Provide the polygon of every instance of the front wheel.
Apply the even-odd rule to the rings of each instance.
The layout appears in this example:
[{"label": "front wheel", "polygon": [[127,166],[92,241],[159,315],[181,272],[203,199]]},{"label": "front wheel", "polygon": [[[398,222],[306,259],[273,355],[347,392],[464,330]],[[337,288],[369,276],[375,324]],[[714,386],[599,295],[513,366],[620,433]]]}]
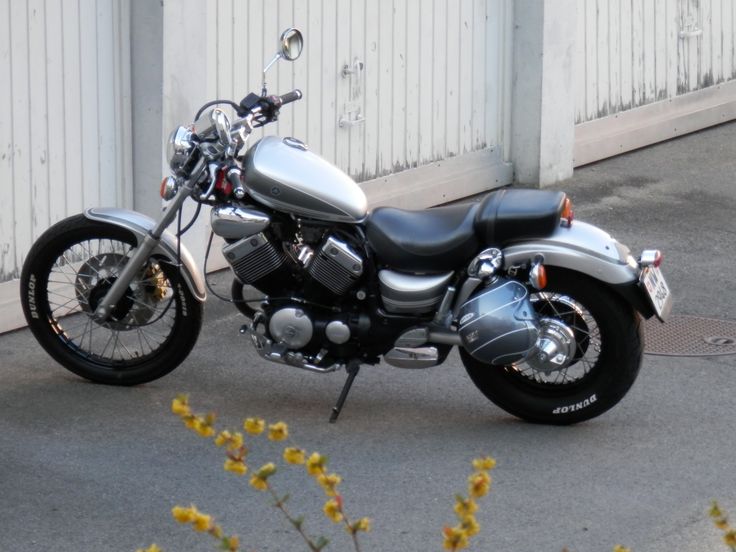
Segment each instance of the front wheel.
[{"label": "front wheel", "polygon": [[494,366],[482,363],[460,348],[461,358],[471,379],[486,397],[511,414],[531,422],[560,425],[577,423],[598,416],[618,403],[631,387],[638,374],[643,354],[643,338],[639,315],[620,297],[601,283],[582,274],[561,269],[548,268],[548,285],[543,291],[532,294],[531,300],[540,320],[540,341],[545,340],[558,355],[550,358],[537,346],[523,361],[507,366]]},{"label": "front wheel", "polygon": [[121,272],[136,246],[135,236],[124,228],[89,220],[81,214],[61,221],[45,232],[33,246],[26,259],[21,276],[21,299],[25,317],[32,332],[40,344],[55,360],[74,373],[95,382],[118,385],[135,385],[156,379],[170,372],[184,360],[194,345],[201,327],[203,308],[183,281],[175,264],[167,259],[151,257],[140,270],[107,320],[100,323],[92,317],[96,308]]}]

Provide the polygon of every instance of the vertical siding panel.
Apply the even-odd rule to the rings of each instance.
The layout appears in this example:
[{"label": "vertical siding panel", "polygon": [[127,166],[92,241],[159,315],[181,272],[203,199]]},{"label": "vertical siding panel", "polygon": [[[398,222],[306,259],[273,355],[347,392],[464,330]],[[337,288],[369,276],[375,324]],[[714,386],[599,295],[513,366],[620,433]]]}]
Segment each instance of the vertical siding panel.
[{"label": "vertical siding panel", "polygon": [[[249,72],[247,76],[248,80],[247,93],[254,92],[252,93],[261,94],[262,78],[262,71],[268,60],[266,58],[269,54],[264,53],[264,9],[263,4],[265,0],[249,0],[248,5],[248,24],[246,28],[248,36],[248,62]],[[252,144],[263,135],[263,130],[258,130],[251,135],[250,143]],[[210,3],[208,11],[214,11],[214,6]]]},{"label": "vertical siding panel", "polygon": [[393,133],[392,140],[392,166],[396,171],[407,167],[406,140],[406,98],[407,78],[406,74],[407,52],[407,5],[405,0],[393,0],[393,50],[391,63],[392,67],[392,110],[393,114],[392,129]]},{"label": "vertical siding panel", "polygon": [[346,65],[352,65],[353,56],[350,47],[351,35],[351,2],[337,1],[337,25],[336,29],[337,37],[337,45],[335,50],[336,58],[334,66],[336,74],[336,100],[337,110],[335,124],[337,137],[336,142],[336,165],[345,171],[349,171],[350,141],[352,136],[360,132],[361,128],[348,126],[339,127],[338,122],[341,117],[350,117],[349,112],[353,107],[350,97],[351,85],[351,78],[342,76],[342,68]]},{"label": "vertical siding panel", "polygon": [[723,38],[723,73],[726,79],[732,78],[734,74],[734,45],[734,29],[732,25],[733,21],[734,8],[734,4],[733,0],[723,1],[722,11],[723,10],[721,22],[721,31]]},{"label": "vertical siding panel", "polygon": [[322,151],[321,138],[322,112],[321,76],[322,72],[322,58],[323,46],[322,41],[323,33],[321,27],[322,17],[321,2],[317,0],[309,2],[308,23],[305,35],[305,51],[306,59],[305,64],[308,69],[305,83],[306,89],[304,109],[307,113],[307,128],[306,141],[312,150],[318,153]]},{"label": "vertical siding panel", "polygon": [[49,180],[48,165],[48,117],[46,100],[47,96],[45,16],[45,8],[42,0],[29,0],[28,6],[29,72],[31,161],[32,227],[32,239],[37,239],[44,229],[49,226],[49,209],[48,184]]},{"label": "vertical siding panel", "polygon": [[622,107],[621,70],[621,39],[620,18],[621,4],[622,0],[609,0],[608,5],[608,13],[607,17],[609,26],[609,74],[610,78],[609,89],[609,113],[614,113],[620,111]]},{"label": "vertical siding panel", "polygon": [[667,0],[666,2],[664,15],[666,23],[667,41],[667,63],[666,67],[667,77],[667,98],[674,98],[677,94],[678,72],[679,29],[679,20],[678,15],[679,11],[678,4],[679,0]]},{"label": "vertical siding panel", "polygon": [[619,29],[621,36],[620,40],[621,48],[620,53],[621,77],[621,109],[624,110],[631,108],[632,98],[633,77],[632,66],[632,9],[631,0],[621,0],[620,5],[620,20]]},{"label": "vertical siding panel", "polygon": [[[432,150],[434,159],[444,158],[447,150],[447,123],[446,119],[447,107],[447,71],[448,67],[447,50],[447,4],[442,0],[434,0],[433,46],[434,68],[432,94],[432,110],[431,114],[434,123],[432,137],[433,146]],[[476,16],[481,28],[485,28],[484,3],[483,8]],[[479,130],[479,141],[482,141],[483,131],[483,112],[481,111],[478,118]],[[482,87],[483,83],[482,77],[483,73],[479,70],[479,78]],[[485,64],[481,62],[477,67],[482,68]]]},{"label": "vertical siding panel", "polygon": [[514,8],[512,0],[504,0],[504,17],[503,38],[504,60],[503,67],[500,73],[499,78],[503,84],[503,97],[501,103],[503,114],[503,125],[501,141],[503,148],[504,161],[510,161],[511,157],[511,117],[512,83],[513,47],[513,31]]},{"label": "vertical siding panel", "polygon": [[322,143],[322,156],[334,163],[335,159],[335,140],[337,119],[336,94],[336,80],[338,76],[336,56],[337,42],[336,30],[337,22],[337,0],[323,0],[322,5],[323,44],[322,59],[322,125],[321,129]]},{"label": "vertical siding panel", "polygon": [[[262,5],[263,15],[263,33],[262,38],[263,66],[270,61],[278,50],[278,40],[279,36],[278,21],[278,2],[271,0],[264,0]],[[280,89],[279,74],[279,69],[275,64],[269,70],[266,76],[267,86],[269,94],[277,94]],[[262,135],[278,135],[278,124],[269,124],[262,128]],[[217,25],[219,26],[223,25],[221,21]]]},{"label": "vertical siding panel", "polygon": [[[688,43],[689,80],[688,87],[689,91],[698,90],[700,78],[700,52],[702,47],[703,37],[702,35],[687,39]],[[700,0],[692,0],[689,8],[691,17],[696,28],[702,29],[702,17],[701,4]]]},{"label": "vertical siding panel", "polygon": [[487,25],[486,20],[486,0],[474,0],[473,9],[473,52],[472,56],[473,62],[472,91],[472,150],[479,149],[485,145],[485,108],[486,92],[485,71],[487,55],[485,38]]},{"label": "vertical siding panel", "polygon": [[645,103],[646,94],[645,89],[646,85],[644,75],[644,14],[643,3],[638,0],[632,0],[632,107],[636,107]]},{"label": "vertical siding panel", "polygon": [[[420,0],[407,0],[406,53],[406,94],[404,99],[406,108],[406,159],[410,166],[416,166],[419,156],[419,120],[421,116],[419,105],[420,83],[419,79],[420,71],[420,50],[421,46],[419,42],[420,28]],[[466,5],[467,0],[463,0]]]},{"label": "vertical siding panel", "polygon": [[391,158],[392,154],[392,113],[393,109],[392,102],[392,73],[391,68],[393,45],[393,27],[392,0],[379,0],[379,26],[378,41],[379,57],[377,69],[379,73],[378,82],[379,86],[378,99],[379,110],[378,115],[379,124],[378,131],[378,166],[379,174],[385,174],[391,170],[392,166]]},{"label": "vertical siding panel", "polygon": [[[277,50],[278,46],[278,39],[283,31],[294,26],[294,9],[293,0],[278,0],[278,17],[276,29],[273,31],[274,43],[274,54]],[[274,88],[272,93],[281,95],[294,89],[294,68],[295,63],[285,60],[280,60],[274,68],[274,72],[278,72],[278,88]],[[294,136],[294,116],[295,104],[290,104],[281,110],[276,128],[278,136]]]},{"label": "vertical siding panel", "polygon": [[575,90],[576,88],[575,115],[576,124],[586,120],[585,105],[586,107],[586,84],[587,80],[586,75],[586,29],[585,6],[585,0],[577,0],[576,35],[575,73],[576,79]]},{"label": "vertical siding panel", "polygon": [[100,205],[100,200],[98,184],[98,120],[97,87],[98,78],[97,63],[97,43],[96,4],[95,0],[80,0],[79,26],[77,30],[80,37],[80,62],[82,134],[83,166],[83,190],[84,208]]},{"label": "vertical siding panel", "polygon": [[[433,13],[427,1],[423,0],[420,15],[420,37],[418,42],[421,46],[420,53],[420,94],[418,99],[419,103],[419,164],[425,163],[432,160],[432,128],[433,122],[432,109],[433,57],[432,45],[433,41]],[[473,53],[474,67],[476,67],[475,58],[475,53]]]},{"label": "vertical siding panel", "polygon": [[610,84],[609,61],[609,53],[611,46],[609,39],[608,0],[596,0],[596,25],[597,47],[597,108],[598,116],[604,116],[609,113],[610,101]]},{"label": "vertical siding panel", "polygon": [[[723,37],[722,32],[723,26],[723,19],[722,0],[713,0],[711,7],[711,16],[712,24],[710,36],[704,36],[704,41],[709,42],[711,59],[710,62],[712,69],[713,79],[716,83],[720,82],[724,79],[723,54],[722,45],[723,47]],[[726,0],[727,3],[732,0]]]},{"label": "vertical siding panel", "polygon": [[585,95],[586,101],[585,107],[586,119],[590,120],[597,117],[598,107],[598,84],[597,49],[598,45],[596,32],[597,26],[597,4],[596,0],[584,0],[585,34],[586,58],[585,64],[586,86],[586,91]]},{"label": "vertical siding panel", "polygon": [[[363,70],[351,75],[349,81],[349,100],[353,106],[360,110],[360,115],[365,117],[365,88],[366,84],[365,73],[365,62],[366,58],[365,43],[365,8],[363,0],[351,0],[351,18],[350,23],[351,31],[349,39],[350,45],[346,58],[352,64],[357,60],[363,63]],[[348,165],[350,175],[357,179],[363,179],[365,168],[365,122],[354,127],[350,132],[350,147]]]},{"label": "vertical siding panel", "polygon": [[250,82],[259,72],[261,68],[250,67],[249,50],[250,30],[251,26],[248,17],[248,3],[242,0],[236,0],[233,4],[231,28],[232,36],[232,95],[228,98],[238,102],[251,91]]},{"label": "vertical siding panel", "polygon": [[30,100],[29,81],[28,22],[26,3],[11,1],[10,8],[10,45],[12,56],[12,102],[13,170],[13,208],[15,247],[16,255],[15,266],[20,267],[32,243],[31,196],[31,139],[29,123]]},{"label": "vertical siding panel", "polygon": [[48,113],[48,130],[49,148],[48,163],[50,179],[48,193],[51,200],[49,214],[50,218],[49,222],[54,223],[63,218],[67,212],[66,200],[68,196],[66,188],[65,175],[65,160],[66,156],[64,134],[64,60],[62,14],[62,0],[47,0],[46,26],[47,46],[46,51],[47,83],[48,89],[47,106],[44,106]]},{"label": "vertical siding panel", "polygon": [[13,147],[14,143],[13,130],[12,67],[11,36],[11,17],[10,0],[0,0],[0,186],[4,193],[4,201],[0,205],[0,282],[16,276],[16,270],[13,216],[14,192],[13,165]]},{"label": "vertical siding panel", "polygon": [[217,46],[217,66],[219,70],[218,75],[216,98],[211,99],[234,99],[233,73],[234,68],[233,37],[233,0],[217,0],[216,5],[217,37],[218,41]]},{"label": "vertical siding panel", "polygon": [[700,56],[699,63],[700,67],[699,76],[699,87],[703,87],[710,86],[713,82],[712,51],[712,37],[714,33],[714,28],[720,25],[713,21],[713,2],[710,0],[701,0],[702,4],[702,26],[703,34],[701,42]]},{"label": "vertical siding panel", "polygon": [[113,34],[113,21],[112,4],[103,0],[97,0],[97,68],[98,80],[97,84],[98,108],[97,140],[99,145],[98,172],[98,179],[97,183],[101,206],[116,206],[117,202],[116,188],[120,187],[121,182],[115,182],[114,170],[117,146],[118,130],[115,126],[115,91],[113,86],[114,74],[113,70],[114,66],[113,44],[111,38]]},{"label": "vertical siding panel", "polygon": [[486,7],[486,26],[484,30],[486,45],[485,49],[487,58],[484,68],[485,96],[485,128],[483,144],[484,147],[498,144],[498,139],[500,135],[501,118],[500,107],[502,95],[500,88],[502,83],[499,76],[503,62],[503,50],[502,46],[503,34],[503,19],[502,0],[490,0]]},{"label": "vertical siding panel", "polygon": [[79,16],[79,5],[77,1],[66,1],[62,10],[63,57],[64,91],[63,90],[64,106],[62,111],[64,118],[63,124],[64,134],[63,139],[67,148],[67,153],[65,161],[65,180],[67,187],[66,201],[68,214],[80,212],[83,208],[83,171],[82,164],[85,153],[82,147],[81,76],[80,63],[80,45],[78,29]]},{"label": "vertical siding panel", "polygon": [[667,45],[666,18],[664,17],[666,6],[666,0],[655,0],[653,17],[652,22],[653,24],[652,29],[654,33],[654,98],[657,100],[665,99],[667,94]]},{"label": "vertical siding panel", "polygon": [[655,89],[655,81],[656,77],[655,70],[656,43],[655,38],[655,23],[654,0],[648,0],[644,2],[643,32],[644,36],[643,50],[644,56],[644,86],[643,90],[644,94],[644,102],[648,103],[656,100]]},{"label": "vertical siding panel", "polygon": [[[304,1],[298,1],[294,3],[293,12],[294,12],[293,25],[297,28],[301,30],[305,38],[304,48],[301,56],[298,61],[293,64],[293,88],[297,88],[306,94],[307,90],[309,69],[308,58],[308,49],[311,45],[311,38],[308,33],[309,11],[309,3]],[[301,140],[307,140],[308,116],[308,99],[303,95],[302,99],[295,103],[291,109],[293,122],[292,135]],[[244,29],[248,29],[245,25]]]},{"label": "vertical siding panel", "polygon": [[364,30],[365,34],[365,59],[364,82],[365,104],[365,118],[363,138],[365,146],[365,167],[363,179],[368,179],[377,174],[378,170],[379,116],[381,107],[379,103],[379,79],[381,67],[379,65],[379,6],[377,1],[365,2],[364,14],[365,20]]},{"label": "vertical siding panel", "polygon": [[[472,0],[461,0],[460,5],[461,16],[460,21],[460,54],[459,63],[460,67],[459,112],[460,140],[460,149],[461,153],[472,151],[473,142],[472,125],[473,88],[472,87],[474,66],[473,61],[473,5]],[[503,82],[497,82],[496,86],[502,87]]]},{"label": "vertical siding panel", "polygon": [[[446,47],[447,65],[445,95],[446,93],[445,127],[446,155],[456,155],[459,151],[459,105],[460,91],[459,70],[460,66],[459,61],[460,55],[459,51],[460,45],[460,11],[455,2],[449,2],[447,6],[446,20]],[[485,67],[477,69],[485,71]]]}]

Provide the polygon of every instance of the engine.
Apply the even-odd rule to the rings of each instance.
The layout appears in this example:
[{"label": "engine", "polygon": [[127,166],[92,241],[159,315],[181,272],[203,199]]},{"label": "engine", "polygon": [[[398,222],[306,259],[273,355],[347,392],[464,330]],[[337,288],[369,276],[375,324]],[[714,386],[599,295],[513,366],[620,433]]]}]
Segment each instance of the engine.
[{"label": "engine", "polygon": [[[229,207],[213,210],[212,225],[214,231],[229,241],[223,248],[223,253],[238,280],[243,283],[254,287],[273,298],[261,319],[265,338],[273,345],[293,354],[300,351],[312,358],[326,348],[333,352],[340,352],[358,330],[359,323],[346,313],[337,313],[323,306],[337,305],[359,281],[363,273],[364,265],[362,257],[344,240],[321,227],[300,229],[299,233],[290,228],[272,223],[264,212],[259,220],[252,208]],[[247,228],[248,236],[237,238],[237,230]],[[266,224],[255,225],[250,222],[266,219]],[[299,301],[290,301],[288,297],[298,297]]]}]

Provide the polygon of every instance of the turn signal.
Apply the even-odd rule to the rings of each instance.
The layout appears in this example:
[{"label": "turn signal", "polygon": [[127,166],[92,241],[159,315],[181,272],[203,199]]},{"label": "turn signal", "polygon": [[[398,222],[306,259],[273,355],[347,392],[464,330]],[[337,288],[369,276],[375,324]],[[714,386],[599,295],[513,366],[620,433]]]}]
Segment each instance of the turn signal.
[{"label": "turn signal", "polygon": [[160,194],[161,198],[167,201],[172,199],[176,195],[178,186],[174,177],[168,176],[163,179],[161,183],[160,190]]},{"label": "turn signal", "polygon": [[658,268],[661,264],[664,258],[662,253],[658,250],[644,250],[641,255],[640,260],[640,266],[652,266]]},{"label": "turn signal", "polygon": [[569,228],[573,221],[574,215],[573,206],[572,202],[569,197],[566,197],[563,203],[563,207],[561,213],[561,221],[562,225]]},{"label": "turn signal", "polygon": [[539,263],[535,263],[530,270],[529,277],[529,281],[532,287],[538,290],[541,290],[545,288],[547,284],[547,277],[546,270],[543,264]]}]

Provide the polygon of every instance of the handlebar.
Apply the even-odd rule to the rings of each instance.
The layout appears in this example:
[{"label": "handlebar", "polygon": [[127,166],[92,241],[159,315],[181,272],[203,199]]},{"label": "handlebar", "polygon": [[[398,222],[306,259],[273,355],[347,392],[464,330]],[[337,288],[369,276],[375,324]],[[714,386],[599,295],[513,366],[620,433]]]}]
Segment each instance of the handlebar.
[{"label": "handlebar", "polygon": [[300,89],[296,89],[292,91],[280,96],[281,106],[298,100],[304,97]]}]

